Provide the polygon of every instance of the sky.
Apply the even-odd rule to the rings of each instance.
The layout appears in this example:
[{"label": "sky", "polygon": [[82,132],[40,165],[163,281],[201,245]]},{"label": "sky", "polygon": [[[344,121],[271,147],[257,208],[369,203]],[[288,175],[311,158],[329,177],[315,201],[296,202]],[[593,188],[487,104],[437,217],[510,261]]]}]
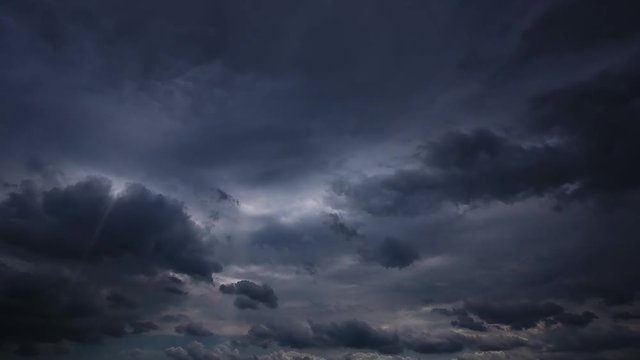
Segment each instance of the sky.
[{"label": "sky", "polygon": [[640,358],[640,23],[637,0],[498,1],[360,0],[215,0],[4,0],[0,5],[0,350],[1,359],[120,360],[378,360],[454,359],[626,360]]}]

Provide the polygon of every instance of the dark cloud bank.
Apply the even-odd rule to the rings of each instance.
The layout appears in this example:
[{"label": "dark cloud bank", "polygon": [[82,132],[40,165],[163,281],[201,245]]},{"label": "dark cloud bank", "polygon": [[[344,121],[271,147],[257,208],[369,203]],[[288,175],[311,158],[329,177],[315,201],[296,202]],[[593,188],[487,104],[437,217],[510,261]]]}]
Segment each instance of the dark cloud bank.
[{"label": "dark cloud bank", "polygon": [[[136,184],[129,186],[119,194],[113,194],[110,182],[103,178],[90,178],[68,186],[42,189],[30,182],[24,182],[0,203],[0,235],[3,254],[15,265],[2,264],[0,306],[3,316],[0,340],[3,346],[18,346],[16,351],[37,353],[40,344],[99,343],[106,337],[122,337],[128,334],[138,334],[160,329],[157,324],[143,317],[155,317],[154,311],[159,311],[177,301],[164,295],[163,283],[170,280],[161,279],[167,271],[182,273],[200,281],[209,282],[211,274],[221,270],[221,266],[211,258],[199,230],[178,202]],[[184,331],[190,334],[199,329],[187,326]]]},{"label": "dark cloud bank", "polygon": [[82,359],[116,358],[197,360],[228,359],[459,359],[640,359],[639,305],[640,163],[640,5],[634,0],[557,0],[526,2],[462,1],[122,1],[54,1],[8,0],[0,8],[0,263],[0,358],[32,357]]},{"label": "dark cloud bank", "polygon": [[243,280],[233,284],[221,284],[219,288],[220,292],[224,294],[236,295],[234,302],[235,306],[240,309],[257,309],[259,304],[261,304],[268,308],[278,308],[278,299],[273,289],[266,284],[260,285],[250,281]]}]

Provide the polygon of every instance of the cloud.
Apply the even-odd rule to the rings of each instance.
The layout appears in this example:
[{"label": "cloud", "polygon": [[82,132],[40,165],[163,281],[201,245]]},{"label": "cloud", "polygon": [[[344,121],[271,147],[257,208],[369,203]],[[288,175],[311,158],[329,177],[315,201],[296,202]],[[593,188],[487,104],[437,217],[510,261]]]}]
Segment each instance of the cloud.
[{"label": "cloud", "polygon": [[175,332],[181,334],[192,336],[210,336],[214,334],[201,323],[191,322],[188,323],[179,325],[175,327]]},{"label": "cloud", "polygon": [[361,255],[364,260],[374,262],[386,268],[396,268],[401,269],[411,265],[413,263],[420,258],[419,251],[411,245],[395,238],[387,237],[376,247],[372,249],[368,248],[363,248],[361,251]]},{"label": "cloud", "polygon": [[153,192],[138,184],[130,184],[120,195],[113,195],[110,180],[94,177],[63,187],[55,187],[49,190],[40,190],[27,183],[18,191],[10,193],[7,199],[0,203],[2,243],[53,259],[94,263],[107,259],[139,259],[134,263],[130,263],[126,268],[131,271],[152,274],[164,269],[180,272],[202,279],[210,278],[212,272],[218,272],[223,268],[211,258],[211,250],[201,239],[196,226],[179,202]]},{"label": "cloud", "polygon": [[[31,271],[27,272],[5,267],[0,275],[0,311],[4,320],[0,326],[0,343],[7,349],[13,349],[20,353],[27,351],[20,344],[31,344],[28,352],[33,352],[53,346],[61,346],[67,341],[86,344],[98,344],[108,337],[121,337],[131,333],[147,332],[158,328],[152,322],[138,319],[141,313],[134,308],[113,308],[100,287],[108,285],[89,282],[81,278],[71,278],[63,272],[55,271],[51,268]],[[142,288],[145,292],[150,290]]]},{"label": "cloud", "polygon": [[397,334],[374,328],[364,322],[356,320],[351,320],[340,323],[320,324],[310,323],[311,330],[318,342],[327,346],[336,346],[361,349],[373,349],[385,354],[394,354],[402,351],[402,346],[399,338]]},{"label": "cloud", "polygon": [[261,344],[265,346],[272,342],[276,343],[280,346],[285,346],[299,349],[316,347],[321,348],[327,348],[342,347],[356,349],[371,350],[383,354],[398,354],[407,349],[420,353],[429,354],[459,352],[465,347],[460,340],[453,337],[436,337],[425,334],[411,334],[402,336],[394,331],[376,328],[363,321],[355,320],[347,320],[340,322],[333,322],[324,324],[311,322],[306,326],[298,324],[264,324],[253,326],[248,333],[249,338],[256,344]]},{"label": "cloud", "polygon": [[168,357],[175,360],[190,360],[190,356],[184,348],[177,346],[179,347],[172,347],[165,349],[164,354]]},{"label": "cloud", "polygon": [[541,304],[525,302],[517,303],[491,303],[467,302],[464,309],[477,316],[481,319],[491,324],[497,324],[508,325],[513,329],[519,330],[533,328],[540,321],[553,316],[561,315],[564,311],[563,307],[557,304],[550,302],[541,303]]},{"label": "cloud", "polygon": [[132,328],[132,333],[137,334],[146,333],[151,331],[160,329],[158,325],[153,322],[149,321],[144,321],[136,320],[138,321],[133,321],[129,324]]},{"label": "cloud", "polygon": [[419,338],[415,338],[407,341],[406,346],[411,350],[423,354],[432,354],[455,353],[464,349],[464,344],[457,340],[453,339],[434,339],[421,337]]},{"label": "cloud", "polygon": [[325,358],[316,355],[305,353],[293,351],[277,351],[269,354],[257,356],[257,360],[325,360]]},{"label": "cloud", "polygon": [[624,327],[615,327],[610,329],[596,328],[591,329],[561,328],[543,334],[543,340],[548,347],[550,352],[594,353],[611,350],[622,349],[638,349],[640,342],[640,335],[636,332]]},{"label": "cloud", "polygon": [[172,347],[165,349],[165,355],[170,358],[176,360],[209,360],[232,359],[248,359],[248,357],[240,357],[237,353],[237,349],[232,349],[224,343],[219,344],[213,347],[209,347],[197,341],[193,341],[186,346],[186,348],[182,347],[183,346]]},{"label": "cloud", "polygon": [[614,313],[612,317],[614,321],[623,321],[636,320],[640,319],[640,314],[636,314],[629,312],[617,312],[619,313]]},{"label": "cloud", "polygon": [[189,344],[187,348],[187,352],[192,360],[217,360],[221,358],[212,350],[204,346],[202,343],[196,341]]},{"label": "cloud", "polygon": [[598,316],[594,313],[589,311],[585,311],[581,314],[569,313],[565,312],[557,315],[550,319],[551,324],[555,323],[559,323],[566,326],[585,327],[589,325],[593,320],[598,319]]},{"label": "cloud", "polygon": [[[104,343],[69,356],[116,358],[130,353],[120,347],[157,346],[153,330],[161,326],[163,335],[178,326],[187,334],[194,314],[216,335],[234,334],[256,323],[249,337],[258,345],[273,344],[321,351],[324,356],[344,350],[372,352],[351,358],[382,357],[379,352],[441,353],[446,359],[470,350],[484,357],[529,358],[632,358],[630,348],[595,347],[592,354],[550,350],[561,341],[543,338],[547,333],[571,339],[609,331],[622,338],[635,331],[634,314],[594,319],[632,309],[639,285],[637,205],[640,193],[637,59],[631,58],[640,40],[635,1],[557,0],[506,3],[417,1],[305,2],[290,0],[275,3],[141,0],[134,5],[102,0],[55,2],[9,0],[0,18],[0,109],[0,277],[1,352],[49,356],[62,346],[73,352],[78,343]],[[208,345],[183,343],[166,354],[183,358],[223,356]],[[420,300],[426,297],[443,306],[470,303],[432,321]],[[221,259],[225,265],[220,290],[211,287],[211,274],[222,271]],[[93,172],[113,179],[91,178],[76,180]],[[141,357],[158,356],[152,348]],[[145,184],[121,186],[126,180]]]},{"label": "cloud", "polygon": [[640,128],[634,120],[639,114],[634,101],[640,93],[638,86],[640,73],[634,65],[626,65],[604,71],[590,79],[549,91],[531,99],[527,116],[529,124],[522,129],[521,139],[486,128],[480,128],[465,132],[451,132],[418,148],[419,168],[398,170],[393,174],[366,178],[359,183],[336,182],[333,189],[336,194],[346,198],[355,206],[375,215],[407,215],[420,213],[438,208],[437,204],[447,201],[465,204],[474,204],[492,201],[510,203],[534,197],[552,196],[561,201],[597,198],[603,196],[615,196],[640,189],[640,173],[634,165],[640,160],[640,152],[634,142],[640,135]]},{"label": "cloud", "polygon": [[457,319],[452,321],[451,324],[453,326],[481,332],[487,331],[487,327],[485,323],[478,321],[474,319],[466,313],[457,315]]},{"label": "cloud", "polygon": [[273,289],[266,284],[260,285],[247,280],[242,280],[236,283],[220,285],[219,290],[224,294],[232,294],[237,296],[233,304],[240,309],[256,309],[260,303],[267,307],[273,309],[278,307],[278,299]]},{"label": "cloud", "polygon": [[235,300],[234,301],[234,306],[242,310],[247,309],[258,309],[259,305],[259,302],[255,301],[248,297],[241,295],[242,296],[237,296]]},{"label": "cloud", "polygon": [[278,324],[273,323],[269,324],[261,324],[252,326],[247,335],[255,342],[261,345],[267,345],[271,342],[275,342],[281,346],[286,346],[294,348],[306,348],[314,346],[316,344],[316,340],[310,328],[305,326],[301,326],[296,324]]},{"label": "cloud", "polygon": [[112,307],[119,308],[135,309],[139,306],[138,302],[131,298],[119,292],[113,291],[106,298],[106,299]]},{"label": "cloud", "polygon": [[345,224],[338,214],[332,213],[327,214],[329,226],[331,230],[338,234],[342,235],[346,240],[350,240],[354,238],[359,236],[358,232],[356,229]]},{"label": "cloud", "polygon": [[189,321],[190,319],[187,315],[181,314],[165,314],[160,317],[160,320],[164,322],[174,323],[184,321]]},{"label": "cloud", "polygon": [[211,258],[211,248],[206,244],[198,226],[192,221],[181,203],[136,184],[129,185],[117,195],[113,190],[110,181],[104,178],[90,177],[76,183],[41,188],[28,181],[10,192],[0,203],[0,249],[10,265],[4,265],[0,282],[0,314],[10,322],[0,328],[0,344],[22,353],[27,351],[21,344],[30,344],[29,353],[48,348],[42,343],[61,344],[69,342],[98,344],[108,337],[122,337],[129,334],[140,334],[159,329],[158,325],[148,319],[170,306],[178,304],[181,299],[167,294],[164,288],[168,281],[167,273],[176,272],[191,276],[199,282],[210,283],[210,274],[222,268]]},{"label": "cloud", "polygon": [[543,11],[522,34],[517,55],[521,61],[531,60],[544,56],[557,56],[563,54],[575,52],[582,52],[595,48],[615,44],[640,34],[640,28],[631,14],[637,10],[637,3],[631,0],[618,0],[611,4],[605,4],[596,0],[570,0],[572,1],[556,2]]},{"label": "cloud", "polygon": [[471,335],[467,334],[462,336],[459,340],[464,343],[467,348],[478,351],[489,352],[499,351],[504,352],[519,348],[530,348],[536,346],[525,336],[521,336],[510,334],[507,332],[495,332],[484,335]]}]

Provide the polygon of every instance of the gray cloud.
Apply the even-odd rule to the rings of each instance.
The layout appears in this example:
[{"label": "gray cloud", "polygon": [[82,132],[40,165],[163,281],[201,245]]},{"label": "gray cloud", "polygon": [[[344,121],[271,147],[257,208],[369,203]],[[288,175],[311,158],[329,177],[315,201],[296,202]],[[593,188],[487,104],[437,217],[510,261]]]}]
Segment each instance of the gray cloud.
[{"label": "gray cloud", "polygon": [[640,130],[634,120],[638,111],[634,100],[638,95],[638,72],[633,65],[628,64],[620,68],[610,69],[586,81],[566,86],[535,97],[530,104],[529,123],[524,130],[528,136],[522,140],[488,129],[477,129],[470,132],[452,132],[419,148],[420,169],[400,170],[389,176],[372,177],[359,184],[336,183],[333,190],[338,194],[344,196],[366,211],[376,215],[410,214],[434,208],[434,203],[449,201],[466,204],[496,200],[509,203],[531,197],[550,195],[562,200],[592,198],[604,195],[614,196],[637,190],[640,184],[638,174],[634,166],[639,156],[635,142]]},{"label": "gray cloud", "polygon": [[365,322],[357,320],[350,320],[342,322],[335,322],[324,324],[311,322],[306,326],[291,324],[287,325],[265,324],[255,326],[249,331],[249,335],[255,342],[266,344],[274,342],[280,345],[295,348],[328,347],[340,347],[373,350],[385,354],[397,354],[402,352],[406,349],[425,354],[448,353],[461,351],[464,347],[463,343],[453,338],[444,338],[430,337],[426,335],[414,335],[402,337],[396,332],[375,328]]},{"label": "gray cloud", "polygon": [[536,18],[532,23],[522,34],[518,56],[522,61],[534,59],[541,56],[550,56],[574,52],[583,52],[590,49],[613,44],[626,40],[640,34],[640,28],[631,14],[638,9],[636,2],[624,0],[618,0],[610,4],[605,4],[599,1],[587,0],[589,1],[573,1],[559,2],[552,5]]},{"label": "gray cloud", "polygon": [[64,260],[96,262],[105,259],[116,259],[128,256],[142,260],[130,266],[131,271],[147,273],[165,269],[170,269],[205,279],[222,268],[219,264],[206,256],[207,245],[202,241],[195,225],[184,211],[181,204],[162,195],[153,193],[141,185],[131,185],[119,196],[111,195],[111,183],[105,178],[90,178],[65,187],[41,190],[26,182],[19,191],[11,193],[7,199],[0,203],[0,230],[4,235],[2,239],[3,243],[46,257]]},{"label": "gray cloud", "polygon": [[367,261],[371,261],[387,268],[396,268],[401,269],[407,267],[420,258],[420,255],[418,250],[409,244],[395,238],[387,237],[375,248],[362,248],[361,253],[362,257]]},{"label": "gray cloud", "polygon": [[465,304],[465,309],[475,315],[489,323],[508,325],[514,329],[526,329],[534,327],[539,321],[552,316],[561,316],[564,311],[563,307],[557,304],[549,302],[540,304],[530,303],[478,303],[470,302]]},{"label": "gray cloud", "polygon": [[179,325],[175,327],[175,332],[181,334],[192,336],[210,336],[214,334],[209,330],[201,323],[190,322],[188,323]]},{"label": "gray cloud", "polygon": [[247,280],[242,280],[234,284],[221,284],[219,290],[224,294],[232,294],[237,296],[234,305],[241,309],[256,309],[259,303],[267,307],[272,309],[278,307],[278,299],[273,289],[266,284],[260,285]]},{"label": "gray cloud", "polygon": [[[0,313],[0,357],[64,354],[70,358],[154,357],[159,354],[153,331],[180,328],[183,333],[214,333],[205,344],[180,342],[164,353],[177,359],[305,358],[301,353],[280,352],[280,347],[302,348],[340,359],[396,358],[379,353],[468,358],[581,359],[636,358],[634,325],[638,288],[637,201],[640,194],[637,55],[640,35],[635,1],[555,0],[516,3],[413,1],[189,1],[54,1],[8,0],[0,18],[0,133]],[[232,353],[211,345],[219,340],[240,349]],[[278,346],[271,355],[246,343]],[[252,279],[212,288],[211,274],[219,272],[216,283]],[[427,311],[432,305],[449,309],[438,314]],[[256,323],[247,338],[236,335]],[[197,329],[195,317],[211,329]]]},{"label": "gray cloud", "polygon": [[0,310],[4,318],[11,319],[0,332],[0,343],[20,353],[26,352],[26,345],[31,353],[47,346],[40,343],[61,344],[68,341],[80,343],[102,343],[106,337],[121,337],[131,333],[140,334],[159,329],[158,325],[148,319],[153,313],[179,301],[162,295],[161,281],[154,280],[167,271],[183,272],[206,282],[212,271],[220,271],[220,266],[204,251],[208,247],[203,241],[197,227],[186,214],[181,204],[162,195],[153,193],[140,185],[130,185],[121,193],[114,195],[109,181],[102,178],[89,178],[71,185],[42,189],[30,182],[25,182],[0,202],[0,242],[4,259],[10,259],[10,265],[4,266],[0,284]]}]

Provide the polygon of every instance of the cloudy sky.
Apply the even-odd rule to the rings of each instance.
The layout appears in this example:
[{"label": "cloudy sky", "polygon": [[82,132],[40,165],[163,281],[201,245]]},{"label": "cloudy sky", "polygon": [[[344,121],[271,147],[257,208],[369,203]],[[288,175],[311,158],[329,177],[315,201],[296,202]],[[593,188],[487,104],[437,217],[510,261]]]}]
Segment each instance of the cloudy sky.
[{"label": "cloudy sky", "polygon": [[185,360],[640,359],[640,37],[640,5],[637,0],[493,1],[328,0],[220,1],[198,0],[7,0],[0,7],[0,358]]}]

